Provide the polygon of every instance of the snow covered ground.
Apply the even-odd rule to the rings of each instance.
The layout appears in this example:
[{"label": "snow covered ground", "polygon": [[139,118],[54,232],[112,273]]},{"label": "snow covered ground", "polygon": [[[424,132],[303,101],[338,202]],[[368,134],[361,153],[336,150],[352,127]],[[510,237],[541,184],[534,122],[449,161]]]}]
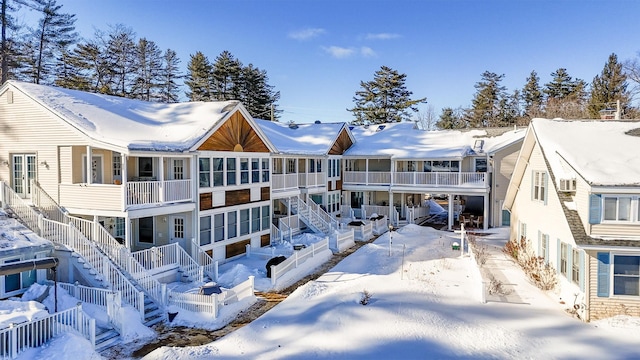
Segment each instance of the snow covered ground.
[{"label": "snow covered ground", "polygon": [[[410,225],[393,232],[391,253],[389,257],[389,234],[384,234],[373,243],[364,246],[321,277],[299,288],[283,302],[250,324],[210,344],[186,348],[160,348],[146,356],[145,360],[206,359],[216,358],[227,359],[249,358],[253,359],[406,358],[494,358],[507,359],[536,358],[629,359],[640,357],[640,318],[621,317],[585,324],[565,313],[555,294],[542,292],[530,285],[523,273],[511,261],[502,261],[502,271],[512,283],[518,302],[489,301],[485,304],[480,302],[477,269],[469,257],[459,257],[460,252],[451,250],[451,242],[459,241],[456,234]],[[478,241],[494,242],[506,241],[507,229],[499,229]],[[366,293],[371,295],[368,301],[363,301]],[[493,256],[505,256],[498,252]]]}]

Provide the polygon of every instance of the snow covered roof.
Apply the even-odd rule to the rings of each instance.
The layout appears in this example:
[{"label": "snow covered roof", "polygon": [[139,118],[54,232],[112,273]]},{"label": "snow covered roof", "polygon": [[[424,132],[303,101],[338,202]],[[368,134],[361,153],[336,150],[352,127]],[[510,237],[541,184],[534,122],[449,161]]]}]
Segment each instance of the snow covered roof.
[{"label": "snow covered roof", "polygon": [[[459,159],[469,155],[484,153],[490,153],[516,141],[523,139],[526,129],[502,130],[495,134],[487,129],[427,131],[416,128],[413,123],[406,122],[353,127],[352,132],[357,142],[344,154],[348,156],[371,156],[386,157],[398,159]],[[477,140],[483,140],[482,148],[474,148]]]},{"label": "snow covered roof", "polygon": [[65,121],[92,139],[125,149],[134,150],[163,151],[187,151],[214,126],[239,104],[237,101],[213,102],[190,102],[166,104],[149,102],[55,87],[15,81],[9,81],[8,83],[60,116]]},{"label": "snow covered roof", "polygon": [[52,248],[53,246],[51,242],[39,236],[17,221],[15,219],[9,218],[4,210],[0,209],[0,255],[4,256],[21,252],[35,247]]},{"label": "snow covered roof", "polygon": [[537,140],[542,148],[556,178],[571,178],[573,170],[563,165],[565,161],[591,185],[640,185],[640,158],[637,154],[637,150],[640,146],[640,136],[625,134],[633,130],[640,131],[640,121],[588,120],[561,120],[533,119],[531,123],[535,132]]},{"label": "snow covered roof", "polygon": [[279,153],[284,154],[311,155],[326,155],[330,151],[341,131],[347,125],[344,123],[319,123],[289,124],[265,120],[256,119],[256,122],[267,136],[269,140],[276,148]]}]

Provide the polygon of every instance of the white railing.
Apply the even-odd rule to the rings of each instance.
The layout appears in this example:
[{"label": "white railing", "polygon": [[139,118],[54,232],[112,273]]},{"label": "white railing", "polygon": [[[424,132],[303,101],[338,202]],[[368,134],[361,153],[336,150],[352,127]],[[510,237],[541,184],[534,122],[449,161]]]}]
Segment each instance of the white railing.
[{"label": "white railing", "polygon": [[268,247],[252,248],[250,244],[245,245],[246,255],[247,258],[257,257],[261,257],[265,259],[269,259],[279,255],[285,256],[289,256],[293,254],[293,250],[289,251],[285,249],[273,247]]},{"label": "white railing", "polygon": [[212,281],[218,281],[218,262],[213,260],[212,256],[211,256],[201,248],[193,237],[191,240],[192,251],[191,252],[192,256],[196,261],[203,269],[204,274],[206,274],[210,277]]},{"label": "white railing", "polygon": [[422,186],[426,185],[437,186],[456,186],[479,187],[487,187],[487,182],[486,173],[476,172],[387,172],[345,171],[343,177],[343,184],[372,185],[409,185]]},{"label": "white railing", "polygon": [[212,314],[217,318],[219,310],[222,306],[231,304],[250,296],[254,296],[254,276],[249,276],[248,280],[239,284],[231,289],[223,290],[221,294],[202,295],[200,294],[175,292],[170,290],[168,292],[168,304],[173,305],[185,310],[193,312],[203,312]]},{"label": "white railing", "polygon": [[37,233],[38,231],[38,219],[40,215],[19,196],[4,182],[2,182],[3,200],[3,205],[8,205],[15,214],[33,231]]},{"label": "white railing", "polygon": [[370,219],[370,222],[372,226],[372,229],[373,235],[380,235],[384,233],[389,230],[388,226],[389,224],[388,219],[386,215],[382,215],[382,217],[380,218]]},{"label": "white railing", "polygon": [[181,180],[168,180],[163,182],[164,193],[164,197],[162,200],[165,202],[171,202],[191,200],[192,198],[192,181],[189,179],[185,179]]},{"label": "white railing", "polygon": [[326,174],[323,172],[318,172],[314,173],[299,173],[299,185],[306,188],[313,187],[326,186]]},{"label": "white railing", "polygon": [[65,224],[42,218],[40,220],[43,237],[66,246],[76,252],[82,257],[86,264],[95,270],[96,274],[101,275],[106,282],[110,284],[112,290],[120,292],[125,301],[139,311],[143,320],[144,318],[144,294],[136,289],[135,285],[129,281],[119,269],[90,241],[71,223]]},{"label": "white railing", "polygon": [[271,178],[272,182],[271,181],[272,190],[287,190],[298,189],[298,174],[294,173],[292,174],[272,174]]},{"label": "white railing", "polygon": [[63,283],[57,283],[60,287],[67,291],[70,295],[83,302],[93,304],[105,308],[111,325],[121,334],[125,323],[124,322],[121,316],[122,299],[121,292],[80,285],[76,282],[75,284]]},{"label": "white railing", "polygon": [[338,228],[338,223],[336,219],[334,218],[327,212],[318,204],[309,197],[307,202],[312,211],[317,213],[324,222],[328,224],[331,230],[334,230]]},{"label": "white railing", "polygon": [[204,281],[204,266],[201,266],[198,261],[193,258],[188,254],[186,250],[181,247],[177,242],[172,244],[175,248],[177,259],[178,264],[183,272],[183,277],[185,274],[190,281]]},{"label": "white railing", "polygon": [[38,182],[34,178],[31,181],[31,199],[35,206],[36,206],[45,214],[48,219],[54,220],[60,222],[65,222],[65,216],[66,214],[64,210],[62,210],[55,200],[48,195],[40,186]]},{"label": "white railing", "polygon": [[302,263],[308,259],[325,250],[329,249],[329,240],[326,236],[324,239],[316,243],[311,244],[311,246],[298,251],[294,251],[293,255],[288,258],[280,264],[271,266],[271,282],[274,287],[276,285],[278,278],[282,277],[287,272],[298,267]]},{"label": "white railing", "polygon": [[160,201],[160,181],[133,181],[131,182],[126,182],[126,205],[135,205],[159,203]]},{"label": "white railing", "polygon": [[346,230],[339,230],[334,233],[336,240],[336,246],[335,248],[337,252],[341,252],[355,245],[355,237],[353,228]]},{"label": "white railing", "polygon": [[169,267],[174,268],[178,266],[177,253],[173,243],[161,246],[149,248],[131,253],[131,256],[136,260],[147,270],[164,270]]},{"label": "white railing", "polygon": [[373,227],[371,222],[361,225],[357,226],[353,225],[349,225],[348,228],[350,228],[354,230],[354,235],[356,240],[362,241],[366,241],[372,238],[373,236]]},{"label": "white railing", "polygon": [[348,218],[350,219],[354,219],[355,217],[354,211],[351,207],[350,205],[341,205],[340,210],[340,215],[342,219]]},{"label": "white railing", "polygon": [[[91,318],[84,313],[80,304],[76,305],[78,306],[66,310],[55,313],[39,319],[26,322],[19,324],[10,324],[8,328],[0,330],[0,357],[4,359],[15,359],[21,353],[30,348],[40,347],[53,338],[63,333],[69,332],[74,330],[78,332],[84,337],[89,340],[93,348],[95,348],[95,319]],[[65,354],[60,354],[63,358]]]}]

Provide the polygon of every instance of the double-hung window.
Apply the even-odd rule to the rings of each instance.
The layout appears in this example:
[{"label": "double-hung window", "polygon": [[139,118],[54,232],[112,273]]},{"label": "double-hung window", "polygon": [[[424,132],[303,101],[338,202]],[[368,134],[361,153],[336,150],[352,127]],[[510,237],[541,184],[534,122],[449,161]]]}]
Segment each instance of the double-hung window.
[{"label": "double-hung window", "polygon": [[210,159],[206,158],[200,158],[199,161],[199,183],[200,187],[210,187]]},{"label": "double-hung window", "polygon": [[269,182],[269,173],[270,159],[266,158],[263,158],[261,164],[262,162],[262,182]]},{"label": "double-hung window", "polygon": [[546,197],[546,173],[542,171],[533,171],[533,193],[532,195],[534,200],[545,201]]},{"label": "double-hung window", "polygon": [[259,183],[260,181],[260,159],[254,158],[252,158],[251,161],[251,182],[254,183]]},{"label": "double-hung window", "polygon": [[237,235],[237,213],[236,211],[232,211],[227,213],[228,233],[227,237],[230,238],[228,239],[235,238]]},{"label": "double-hung window", "polygon": [[261,230],[260,224],[261,216],[260,212],[261,208],[259,207],[254,207],[256,208],[252,208],[251,215],[251,227],[252,227],[251,231],[253,232],[257,232]]},{"label": "double-hung window", "polygon": [[244,209],[240,210],[240,235],[246,235],[250,233],[250,209]]},{"label": "double-hung window", "polygon": [[249,159],[247,158],[241,158],[240,161],[240,172],[241,184],[248,184],[249,182]]},{"label": "double-hung window", "polygon": [[236,163],[236,158],[227,158],[227,170],[226,168],[227,185],[235,185],[236,183],[236,172],[237,174],[236,168],[237,170]]},{"label": "double-hung window", "polygon": [[565,243],[561,243],[560,250],[561,250],[560,261],[560,273],[566,276],[567,274],[567,269],[568,263],[567,265],[568,255],[568,245]]},{"label": "double-hung window", "polygon": [[605,196],[603,202],[604,200],[603,215],[603,220],[614,221],[631,221],[632,219],[631,208],[632,210],[632,198],[628,196]]},{"label": "double-hung window", "polygon": [[213,158],[213,186],[224,186],[224,163],[223,158]]},{"label": "double-hung window", "polygon": [[200,244],[201,246],[206,245],[211,243],[211,217],[209,216],[205,216],[200,218]]},{"label": "double-hung window", "polygon": [[579,284],[580,280],[580,254],[578,249],[574,248],[573,247],[572,252],[572,274],[571,279],[573,283],[578,284]]},{"label": "double-hung window", "polygon": [[636,255],[614,255],[613,260],[613,294],[616,295],[640,296],[640,256]]},{"label": "double-hung window", "polygon": [[224,240],[224,213],[220,213],[222,214],[215,214],[214,217],[214,241],[216,242]]}]

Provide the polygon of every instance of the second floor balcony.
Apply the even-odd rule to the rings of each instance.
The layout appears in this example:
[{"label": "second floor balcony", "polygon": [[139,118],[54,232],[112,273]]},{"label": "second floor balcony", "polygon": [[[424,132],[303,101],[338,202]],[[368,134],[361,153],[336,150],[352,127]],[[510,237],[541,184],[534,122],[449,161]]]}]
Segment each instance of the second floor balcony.
[{"label": "second floor balcony", "polygon": [[345,171],[343,174],[343,185],[350,185],[385,186],[410,186],[418,188],[421,187],[456,187],[479,188],[487,188],[488,184],[487,173],[481,172],[397,172],[373,171]]}]

